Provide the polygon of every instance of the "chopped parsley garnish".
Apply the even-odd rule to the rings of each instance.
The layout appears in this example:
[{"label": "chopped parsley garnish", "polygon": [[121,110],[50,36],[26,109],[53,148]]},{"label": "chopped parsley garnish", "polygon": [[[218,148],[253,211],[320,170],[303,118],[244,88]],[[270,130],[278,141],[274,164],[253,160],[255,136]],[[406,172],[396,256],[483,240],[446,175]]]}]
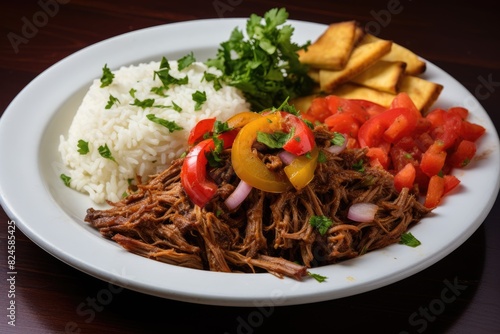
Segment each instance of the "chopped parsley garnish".
[{"label": "chopped parsley garnish", "polygon": [[218,120],[217,119],[214,123],[213,130],[214,134],[220,134],[227,131],[231,130],[227,122],[222,122]]},{"label": "chopped parsley garnish", "polygon": [[407,232],[402,234],[399,243],[402,244],[412,247],[417,247],[417,246],[421,245],[421,243],[418,239],[413,236],[411,232]]},{"label": "chopped parsley garnish", "polygon": [[170,65],[168,61],[164,56],[160,62],[160,66],[159,70],[154,72],[154,78],[158,77],[159,79],[162,83],[165,88],[168,88],[170,85],[175,84],[180,85],[189,83],[188,82],[188,77],[186,76],[182,78],[179,79],[174,77],[170,75]]},{"label": "chopped parsley garnish", "polygon": [[60,174],[60,177],[63,182],[64,182],[65,186],[70,187],[71,177],[68,176],[64,174]]},{"label": "chopped parsley garnish", "polygon": [[121,102],[117,98],[110,94],[109,97],[108,101],[105,107],[105,109],[111,109],[112,106]]},{"label": "chopped parsley garnish", "polygon": [[195,58],[192,51],[191,53],[179,59],[178,60],[178,70],[181,71],[189,66],[197,60]]},{"label": "chopped parsley garnish", "polygon": [[325,216],[311,216],[310,220],[309,218],[309,224],[310,222],[311,226],[315,227],[321,235],[324,235],[333,224],[332,220],[329,218]]},{"label": "chopped parsley garnish", "polygon": [[137,91],[137,90],[133,88],[132,87],[129,91],[130,96],[134,98],[135,98],[135,94]]},{"label": "chopped parsley garnish", "polygon": [[345,138],[341,133],[335,132],[334,131],[334,135],[332,139],[331,138],[331,143],[334,145],[338,146],[342,146],[345,142],[346,139]]},{"label": "chopped parsley garnish", "polygon": [[216,75],[205,71],[202,80],[206,80],[208,82],[213,82],[214,89],[217,91],[221,89],[222,87],[221,81],[220,77],[216,76]]},{"label": "chopped parsley garnish", "polygon": [[89,144],[88,142],[81,139],[77,142],[78,152],[82,155],[84,155],[88,153],[89,151]]},{"label": "chopped parsley garnish", "polygon": [[105,144],[98,147],[98,151],[101,156],[106,159],[112,160],[112,161],[116,162],[116,161],[112,155],[112,154],[107,144]]},{"label": "chopped parsley garnish", "polygon": [[182,108],[174,102],[172,100],[172,104],[171,108],[178,112],[181,112],[182,110]]},{"label": "chopped parsley garnish", "polygon": [[168,96],[165,93],[166,88],[164,86],[160,86],[158,87],[152,87],[150,91],[160,96],[164,97]]},{"label": "chopped parsley garnish", "polygon": [[209,152],[206,153],[206,157],[210,166],[213,167],[218,167],[221,165],[222,159],[219,154],[223,151],[223,140],[215,136],[213,138],[215,148]]},{"label": "chopped parsley garnish", "polygon": [[364,162],[361,158],[358,162],[354,163],[352,167],[353,167],[354,170],[360,172],[360,173],[364,173],[365,169]]},{"label": "chopped parsley garnish", "polygon": [[325,153],[321,150],[320,150],[318,154],[318,163],[325,163],[327,160]]},{"label": "chopped parsley garnish", "polygon": [[196,102],[195,106],[195,110],[197,111],[201,109],[201,107],[206,100],[207,100],[205,92],[196,91],[196,92],[192,94],[192,98],[194,102]]},{"label": "chopped parsley garnish", "polygon": [[297,110],[295,106],[288,103],[289,97],[287,97],[281,104],[278,108],[273,107],[271,110],[272,111],[284,111],[291,114],[296,116],[300,116],[300,114]]},{"label": "chopped parsley garnish", "polygon": [[321,283],[325,281],[326,281],[327,277],[325,276],[324,276],[317,274],[309,272],[307,272],[308,276],[312,277],[313,278],[317,281]]},{"label": "chopped parsley garnish", "polygon": [[308,95],[311,91],[313,86],[312,79],[307,75],[308,67],[300,62],[297,51],[305,48],[311,43],[308,42],[301,46],[291,41],[294,29],[291,25],[285,24],[288,17],[288,13],[285,8],[274,8],[265,13],[263,17],[253,14],[246,22],[246,37],[242,30],[236,28],[232,31],[228,40],[220,44],[218,51],[215,58],[207,60],[206,64],[217,68],[223,72],[222,78],[227,84],[240,89],[254,110],[262,110],[274,105],[278,105],[287,98],[293,99],[298,96]]},{"label": "chopped parsley garnish", "polygon": [[156,100],[151,98],[143,100],[142,101],[136,98],[135,98],[133,103],[130,105],[142,107],[141,108],[143,109],[154,106],[155,101]]},{"label": "chopped parsley garnish", "polygon": [[156,117],[154,114],[149,114],[145,116],[151,121],[162,126],[166,127],[169,131],[171,133],[177,130],[182,130],[184,129],[180,126],[174,121],[168,121],[168,120]]},{"label": "chopped parsley garnish", "polygon": [[257,142],[261,143],[272,149],[277,149],[282,148],[284,144],[290,140],[294,136],[295,130],[293,126],[289,134],[281,131],[276,131],[272,133],[268,133],[259,131],[257,133]]},{"label": "chopped parsley garnish", "polygon": [[102,88],[110,85],[112,82],[114,78],[114,74],[111,71],[107,66],[107,64],[106,63],[102,69],[102,75],[100,79],[101,84],[100,87]]}]

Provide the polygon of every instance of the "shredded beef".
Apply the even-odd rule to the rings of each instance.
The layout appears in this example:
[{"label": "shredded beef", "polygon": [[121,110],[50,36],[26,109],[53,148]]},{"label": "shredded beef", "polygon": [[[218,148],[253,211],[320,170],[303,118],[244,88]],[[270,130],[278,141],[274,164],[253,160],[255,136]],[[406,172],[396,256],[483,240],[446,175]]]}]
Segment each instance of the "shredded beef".
[{"label": "shredded beef", "polygon": [[[352,258],[399,241],[402,234],[429,212],[419,201],[416,189],[405,189],[399,193],[394,188],[392,175],[383,169],[370,167],[366,162],[366,149],[347,149],[339,154],[333,154],[326,150],[333,135],[323,127],[316,127],[314,133],[323,158],[316,169],[314,179],[304,188],[298,191],[293,189],[279,194],[265,193],[255,188],[237,209],[230,211],[224,206],[224,201],[235,188],[238,181],[230,162],[230,149],[223,153],[224,162],[221,166],[210,170],[209,175],[219,186],[216,196],[203,208],[193,205],[182,188],[180,181],[182,158],[175,160],[168,169],[152,178],[148,183],[138,185],[136,191],[104,210],[88,209],[85,219],[105,237],[113,240],[132,253],[167,263],[192,268],[225,272],[268,272],[280,277],[287,276],[299,280],[306,276],[309,268],[331,264]],[[360,223],[347,219],[348,207],[357,202],[375,203],[378,207],[375,219],[369,223]],[[308,222],[312,216],[327,216],[334,222],[323,236]],[[265,161],[278,171],[284,165],[279,158],[266,153]],[[361,161],[363,170],[358,169]]]}]

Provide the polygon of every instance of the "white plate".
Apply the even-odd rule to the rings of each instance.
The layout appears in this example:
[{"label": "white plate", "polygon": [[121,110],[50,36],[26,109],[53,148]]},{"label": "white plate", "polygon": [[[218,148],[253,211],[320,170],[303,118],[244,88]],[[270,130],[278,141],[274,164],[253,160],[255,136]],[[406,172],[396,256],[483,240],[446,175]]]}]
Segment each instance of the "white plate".
[{"label": "white plate", "polygon": [[[166,298],[204,304],[242,306],[285,305],[309,303],[353,295],[381,287],[410,276],[430,266],[457,248],[478,228],[492,207],[499,188],[500,149],[498,135],[488,115],[475,98],[459,82],[429,62],[425,78],[445,85],[438,104],[443,107],[461,105],[470,109],[472,120],[486,127],[486,135],[479,141],[478,156],[483,157],[475,162],[465,171],[456,171],[462,183],[459,191],[446,198],[441,206],[411,230],[423,244],[415,248],[396,244],[349,261],[311,270],[329,278],[322,284],[310,279],[300,283],[291,279],[279,279],[269,274],[229,274],[187,269],[161,263],[129,253],[113,242],[105,239],[83,221],[87,208],[95,205],[86,197],[64,186],[60,179],[61,161],[57,149],[60,134],[65,133],[82,98],[93,79],[100,76],[102,66],[106,63],[112,69],[149,60],[160,60],[162,55],[174,60],[193,50],[199,61],[214,56],[219,44],[228,39],[233,27],[244,27],[246,19],[218,19],[185,22],[154,27],[129,33],[101,42],[79,51],[54,65],[31,82],[12,102],[0,120],[0,184],[1,204],[20,229],[39,246],[62,261],[97,278],[141,292]],[[315,39],[327,26],[319,24],[296,21],[290,21],[295,27],[294,40],[299,43]]]}]

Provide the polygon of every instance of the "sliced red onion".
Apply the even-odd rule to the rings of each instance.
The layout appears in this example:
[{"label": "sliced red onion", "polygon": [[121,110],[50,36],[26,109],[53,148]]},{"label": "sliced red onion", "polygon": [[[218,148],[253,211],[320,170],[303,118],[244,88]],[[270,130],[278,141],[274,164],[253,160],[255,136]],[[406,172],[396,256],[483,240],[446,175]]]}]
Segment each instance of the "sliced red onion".
[{"label": "sliced red onion", "polygon": [[248,195],[252,189],[253,188],[249,184],[242,180],[240,180],[239,184],[238,184],[233,192],[226,198],[225,203],[225,204],[229,210],[232,210],[239,206],[245,199]]},{"label": "sliced red onion", "polygon": [[350,206],[348,211],[347,218],[348,218],[354,221],[361,222],[369,222],[373,221],[376,213],[378,209],[378,205],[371,203],[356,203]]},{"label": "sliced red onion", "polygon": [[289,165],[297,156],[294,154],[284,150],[282,151],[280,151],[277,155],[282,161],[285,165]]},{"label": "sliced red onion", "polygon": [[343,144],[341,145],[332,145],[325,149],[328,151],[334,154],[338,154],[342,152],[346,147],[347,145],[347,141],[348,141],[345,135],[342,134],[342,135],[344,138]]}]

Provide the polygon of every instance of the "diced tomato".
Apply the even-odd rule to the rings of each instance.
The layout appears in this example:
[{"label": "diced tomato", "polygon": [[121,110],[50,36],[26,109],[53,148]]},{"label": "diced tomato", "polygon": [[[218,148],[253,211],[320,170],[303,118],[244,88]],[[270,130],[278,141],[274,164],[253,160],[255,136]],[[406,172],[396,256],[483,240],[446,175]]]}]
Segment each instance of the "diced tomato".
[{"label": "diced tomato", "polygon": [[312,101],[310,106],[306,113],[309,120],[312,119],[319,122],[324,122],[325,118],[331,115],[331,111],[329,110],[327,102],[324,97],[317,97],[312,100]]},{"label": "diced tomato", "polygon": [[369,117],[369,115],[365,109],[358,103],[349,99],[343,98],[334,95],[330,95],[324,98],[327,102],[329,110],[333,114],[338,114],[343,113],[350,114],[357,122],[361,124],[365,122]]},{"label": "diced tomato", "polygon": [[362,107],[367,113],[369,117],[372,117],[381,113],[387,109],[387,108],[371,101],[360,99],[349,99],[352,101],[356,103]]},{"label": "diced tomato", "polygon": [[446,115],[446,110],[440,108],[436,108],[429,112],[425,117],[428,121],[429,120],[433,128],[443,126]]},{"label": "diced tomato", "polygon": [[448,161],[451,167],[455,167],[459,168],[467,166],[470,162],[474,156],[476,152],[476,145],[474,142],[466,140],[462,140],[458,145],[456,149],[450,156]]},{"label": "diced tomato", "polygon": [[325,119],[324,122],[329,128],[330,131],[345,134],[352,138],[357,138],[360,125],[353,115],[348,113],[338,113],[330,116]]},{"label": "diced tomato", "polygon": [[293,130],[293,136],[283,145],[283,149],[287,151],[296,155],[302,155],[309,152],[313,149],[315,145],[315,141],[314,134],[307,124],[303,120],[296,116],[285,112],[281,112],[282,118],[282,127],[284,131],[288,133]]},{"label": "diced tomato", "polygon": [[421,194],[425,194],[427,191],[428,186],[430,178],[430,177],[423,172],[419,164],[418,164],[416,165],[415,166],[416,174],[415,179],[415,183],[418,187],[418,189]]},{"label": "diced tomato", "polygon": [[463,139],[475,142],[477,140],[485,133],[485,129],[483,126],[464,120],[463,122],[462,120],[460,135]]},{"label": "diced tomato", "polygon": [[[389,109],[371,118],[360,127],[358,134],[358,140],[361,147],[370,146],[368,147],[379,146],[380,142],[385,139],[387,142],[392,143],[411,133],[416,127],[417,118],[413,111],[407,108],[401,108],[397,108]],[[389,130],[386,135],[386,130]]]},{"label": "diced tomato", "polygon": [[367,156],[371,165],[388,169],[395,175],[395,188],[400,189],[405,186],[416,186],[421,194],[427,194],[426,206],[435,207],[443,195],[458,185],[461,181],[450,174],[455,167],[463,167],[469,163],[476,153],[476,141],[486,132],[484,127],[467,120],[469,113],[467,108],[455,106],[447,109],[435,108],[423,117],[409,95],[403,92],[396,95],[388,108],[366,100],[358,99],[347,99],[336,96],[331,96],[315,99],[307,115],[323,122],[333,131],[345,134],[348,141],[347,147],[367,147]]},{"label": "diced tomato", "polygon": [[418,119],[417,117],[417,121],[413,134],[413,136],[419,135],[424,133],[428,133],[431,127],[431,122],[427,119],[423,117],[419,117]]},{"label": "diced tomato", "polygon": [[450,107],[447,112],[451,114],[455,114],[459,116],[462,120],[466,120],[467,118],[469,113],[468,109],[461,107]]},{"label": "diced tomato", "polygon": [[414,114],[416,118],[422,117],[420,112],[408,94],[404,92],[400,92],[402,93],[398,93],[391,103],[390,108],[390,109],[399,108],[406,108],[411,110]]},{"label": "diced tomato", "polygon": [[407,118],[404,114],[399,114],[384,132],[384,139],[388,142],[393,143],[405,136],[411,134],[415,127],[416,123],[413,125],[409,123],[413,120]]},{"label": "diced tomato", "polygon": [[435,127],[431,130],[431,134],[435,140],[439,140],[443,142],[443,148],[447,149],[455,145],[459,137],[461,130],[462,124],[462,120],[458,114],[450,114],[446,112],[444,117],[444,121],[441,126]]},{"label": "diced tomato", "polygon": [[415,165],[417,164],[417,162],[413,155],[409,152],[413,148],[409,145],[401,145],[396,145],[392,146],[389,153],[390,159],[392,163],[392,167],[396,173],[398,172],[406,166],[406,164],[411,163]]},{"label": "diced tomato", "polygon": [[421,168],[424,173],[431,177],[439,173],[442,169],[445,163],[447,154],[445,150],[444,152],[442,141],[437,141],[431,145],[423,155],[421,161]]},{"label": "diced tomato", "polygon": [[400,170],[398,171],[394,177],[394,185],[397,191],[400,192],[403,188],[407,188],[411,189],[413,187],[416,175],[416,171],[414,166],[412,163],[408,163]]},{"label": "diced tomato", "polygon": [[366,156],[370,158],[370,165],[374,167],[378,166],[382,167],[386,170],[389,166],[389,156],[387,151],[380,147],[369,147]]},{"label": "diced tomato", "polygon": [[460,184],[460,180],[455,176],[450,174],[446,175],[444,175],[444,189],[443,193],[446,194],[450,192],[450,191],[454,189]]},{"label": "diced tomato", "polygon": [[419,151],[425,152],[434,142],[434,140],[429,133],[425,132],[415,137],[415,142],[416,146],[421,150]]},{"label": "diced tomato", "polygon": [[434,208],[438,206],[441,200],[444,193],[444,188],[445,182],[443,177],[435,175],[430,178],[428,187],[425,199],[424,206],[428,208]]}]

